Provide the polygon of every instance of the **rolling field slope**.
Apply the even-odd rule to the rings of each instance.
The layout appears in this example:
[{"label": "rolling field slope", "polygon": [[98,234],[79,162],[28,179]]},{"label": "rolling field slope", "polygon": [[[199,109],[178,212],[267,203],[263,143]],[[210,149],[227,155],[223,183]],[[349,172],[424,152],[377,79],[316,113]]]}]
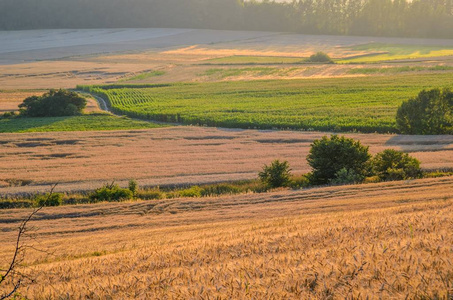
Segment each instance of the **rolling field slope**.
[{"label": "rolling field slope", "polygon": [[84,89],[107,99],[110,103],[113,111],[133,117],[161,121],[224,127],[269,129],[273,128],[348,131],[373,132],[397,132],[395,118],[397,107],[405,100],[417,95],[420,90],[436,87],[453,87],[453,72],[438,74],[421,74],[382,76],[377,77],[320,79],[229,82],[186,84],[141,85],[134,86],[120,85],[84,87]]},{"label": "rolling field slope", "polygon": [[[32,225],[40,229],[36,233],[36,246],[53,254],[30,251],[25,258],[28,266],[25,271],[37,281],[22,288],[22,295],[32,299],[116,298],[127,299],[213,298],[324,299],[379,297],[383,299],[426,298],[448,299],[452,293],[453,271],[453,222],[453,177],[352,186],[331,187],[301,191],[289,191],[218,198],[188,199],[52,208],[47,208],[38,214]],[[0,261],[5,262],[11,256],[17,222],[27,214],[27,210],[1,210],[0,215],[0,228],[3,238],[0,247]]]}]

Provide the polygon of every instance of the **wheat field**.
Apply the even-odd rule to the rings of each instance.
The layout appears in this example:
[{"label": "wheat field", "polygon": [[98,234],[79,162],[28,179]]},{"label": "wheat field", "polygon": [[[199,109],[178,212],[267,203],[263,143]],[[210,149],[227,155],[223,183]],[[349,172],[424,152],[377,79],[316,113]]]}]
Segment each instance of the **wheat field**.
[{"label": "wheat field", "polygon": [[[27,267],[24,269],[36,283],[27,283],[20,291],[21,295],[34,299],[311,299],[450,299],[453,292],[453,177],[410,181],[322,188],[299,191],[279,191],[267,194],[257,194],[199,199],[184,199],[48,208],[39,213],[32,225],[37,229],[33,245],[52,254],[29,251],[26,256]],[[30,211],[24,210],[0,211],[0,231],[3,238],[0,247],[0,260],[3,266],[11,255],[17,222]]]},{"label": "wheat field", "polygon": [[[113,180],[122,185],[127,185],[128,179],[136,179],[141,186],[189,185],[256,178],[263,165],[275,159],[288,160],[295,174],[305,173],[310,171],[306,158],[312,142],[329,133],[314,132],[235,130],[218,128],[184,127],[180,126],[147,130],[136,130],[97,132],[61,132],[4,134],[0,135],[0,194],[47,192],[50,184],[60,182],[56,190],[64,192],[95,189]],[[426,169],[436,169],[453,168],[453,136],[417,136],[362,134],[346,134],[346,136],[359,140],[365,145],[370,146],[370,151],[374,154],[388,148],[392,148],[408,152],[422,162],[422,167]],[[32,182],[26,186],[10,186],[11,182],[28,181]]]}]

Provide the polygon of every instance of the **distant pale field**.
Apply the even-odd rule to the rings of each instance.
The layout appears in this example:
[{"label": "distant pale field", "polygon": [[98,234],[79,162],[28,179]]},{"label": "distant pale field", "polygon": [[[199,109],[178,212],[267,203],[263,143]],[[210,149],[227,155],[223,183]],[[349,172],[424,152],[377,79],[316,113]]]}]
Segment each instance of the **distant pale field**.
[{"label": "distant pale field", "polygon": [[[453,40],[435,40],[364,37],[330,36],[317,36],[281,33],[175,29],[98,29],[94,30],[66,30],[0,31],[0,89],[26,89],[73,88],[79,84],[94,84],[111,83],[130,78],[143,78],[137,82],[161,83],[166,82],[217,81],[219,78],[200,77],[209,67],[201,64],[214,63],[217,58],[219,63],[230,63],[242,56],[249,57],[248,61],[241,58],[241,64],[254,63],[286,63],[297,62],[318,51],[324,51],[336,58],[356,57],[348,62],[357,62],[363,59],[367,62],[386,60],[381,55],[389,55],[388,59],[400,59],[414,57],[420,60],[422,56],[410,54],[419,52],[429,58],[429,62],[408,62],[412,64],[444,64],[453,65],[453,56],[449,56],[453,45]],[[352,76],[346,72],[354,66],[320,66],[289,73],[284,76],[248,74],[243,76],[234,76],[228,80],[299,78],[312,77],[316,78]],[[165,75],[144,78],[140,73],[165,72]],[[380,55],[362,57],[371,54]],[[445,57],[432,57],[441,55]]]},{"label": "distant pale field", "polygon": [[[35,239],[26,243],[51,254],[29,250],[25,258],[28,267],[24,270],[35,282],[24,281],[20,294],[30,299],[216,299],[348,299],[352,298],[413,299],[446,299],[452,294],[453,268],[453,223],[453,177],[325,188],[232,196],[218,198],[184,199],[111,204],[85,205],[43,209],[30,224],[36,228]],[[18,223],[30,210],[0,210],[0,230],[2,238],[0,245],[0,268],[4,268],[11,257]]]},{"label": "distant pale field", "polygon": [[[64,191],[94,189],[114,180],[125,186],[129,179],[135,179],[142,185],[196,184],[256,178],[263,165],[275,159],[288,160],[293,170],[297,174],[308,172],[309,168],[305,158],[314,139],[318,139],[327,133],[276,131],[237,130],[194,127],[175,127],[147,130],[139,130],[104,132],[63,132],[8,134],[0,134],[0,182],[2,186],[0,194],[43,191],[47,191],[51,183],[59,183],[58,189]],[[410,136],[363,134],[347,134],[346,136],[361,140],[363,144],[369,146],[372,153],[377,153],[388,147],[409,152],[422,161],[422,167],[426,169],[453,168],[453,136]],[[32,180],[32,185],[20,187],[9,187],[9,182]]]}]

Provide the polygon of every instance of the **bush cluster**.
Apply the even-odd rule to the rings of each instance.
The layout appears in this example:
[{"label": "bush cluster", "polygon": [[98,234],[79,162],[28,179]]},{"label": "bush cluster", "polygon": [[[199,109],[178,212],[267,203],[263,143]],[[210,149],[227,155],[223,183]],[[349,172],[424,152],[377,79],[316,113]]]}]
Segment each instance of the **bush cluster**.
[{"label": "bush cluster", "polygon": [[96,190],[88,196],[91,202],[102,202],[104,201],[109,202],[117,202],[132,199],[134,194],[131,190],[122,188],[119,185],[111,183],[113,184],[108,184]]},{"label": "bush cluster", "polygon": [[349,138],[333,135],[330,137],[324,136],[319,140],[315,140],[312,144],[307,160],[313,171],[300,179],[297,184],[291,179],[290,170],[288,162],[281,162],[276,160],[269,166],[265,165],[262,172],[259,173],[259,177],[263,184],[270,188],[285,187],[301,188],[308,185],[341,184],[362,183],[367,179],[368,182],[399,180],[418,178],[422,177],[422,172],[420,168],[420,162],[416,159],[403,152],[390,149],[385,150],[372,157],[369,151],[368,147],[362,146],[360,142]]},{"label": "bush cluster", "polygon": [[20,115],[30,117],[46,117],[69,116],[80,115],[85,107],[87,103],[86,99],[82,97],[77,93],[61,89],[59,90],[51,90],[41,96],[32,96],[27,98],[19,105],[20,111]]}]

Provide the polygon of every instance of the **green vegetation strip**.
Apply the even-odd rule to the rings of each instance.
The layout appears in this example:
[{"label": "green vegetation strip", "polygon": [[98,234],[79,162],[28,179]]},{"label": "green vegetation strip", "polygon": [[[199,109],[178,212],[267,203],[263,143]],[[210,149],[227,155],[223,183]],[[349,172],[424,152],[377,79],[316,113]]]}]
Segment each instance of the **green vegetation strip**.
[{"label": "green vegetation strip", "polygon": [[92,114],[88,115],[65,117],[49,117],[29,118],[21,117],[0,119],[0,133],[41,132],[66,131],[84,131],[107,130],[140,129],[160,127],[160,125],[144,121],[136,120],[132,120],[128,118],[114,116],[107,114]]},{"label": "green vegetation strip", "polygon": [[120,85],[80,87],[107,100],[115,113],[127,115],[131,117],[167,122],[177,122],[187,124],[237,128],[281,129],[374,132],[397,132],[395,119],[397,108],[403,101],[416,96],[420,90],[436,87],[452,87],[453,73],[443,73],[441,74],[410,74],[375,77],[290,80],[249,81],[155,85]]},{"label": "green vegetation strip", "polygon": [[137,81],[144,80],[149,78],[161,76],[165,75],[165,72],[163,71],[153,71],[149,72],[145,72],[132,77],[127,78],[120,80],[121,82],[130,81]]},{"label": "green vegetation strip", "polygon": [[347,72],[349,74],[393,74],[407,72],[411,72],[434,71],[449,71],[453,70],[452,66],[437,65],[437,66],[428,67],[414,66],[395,67],[381,68],[356,68],[352,69]]}]

